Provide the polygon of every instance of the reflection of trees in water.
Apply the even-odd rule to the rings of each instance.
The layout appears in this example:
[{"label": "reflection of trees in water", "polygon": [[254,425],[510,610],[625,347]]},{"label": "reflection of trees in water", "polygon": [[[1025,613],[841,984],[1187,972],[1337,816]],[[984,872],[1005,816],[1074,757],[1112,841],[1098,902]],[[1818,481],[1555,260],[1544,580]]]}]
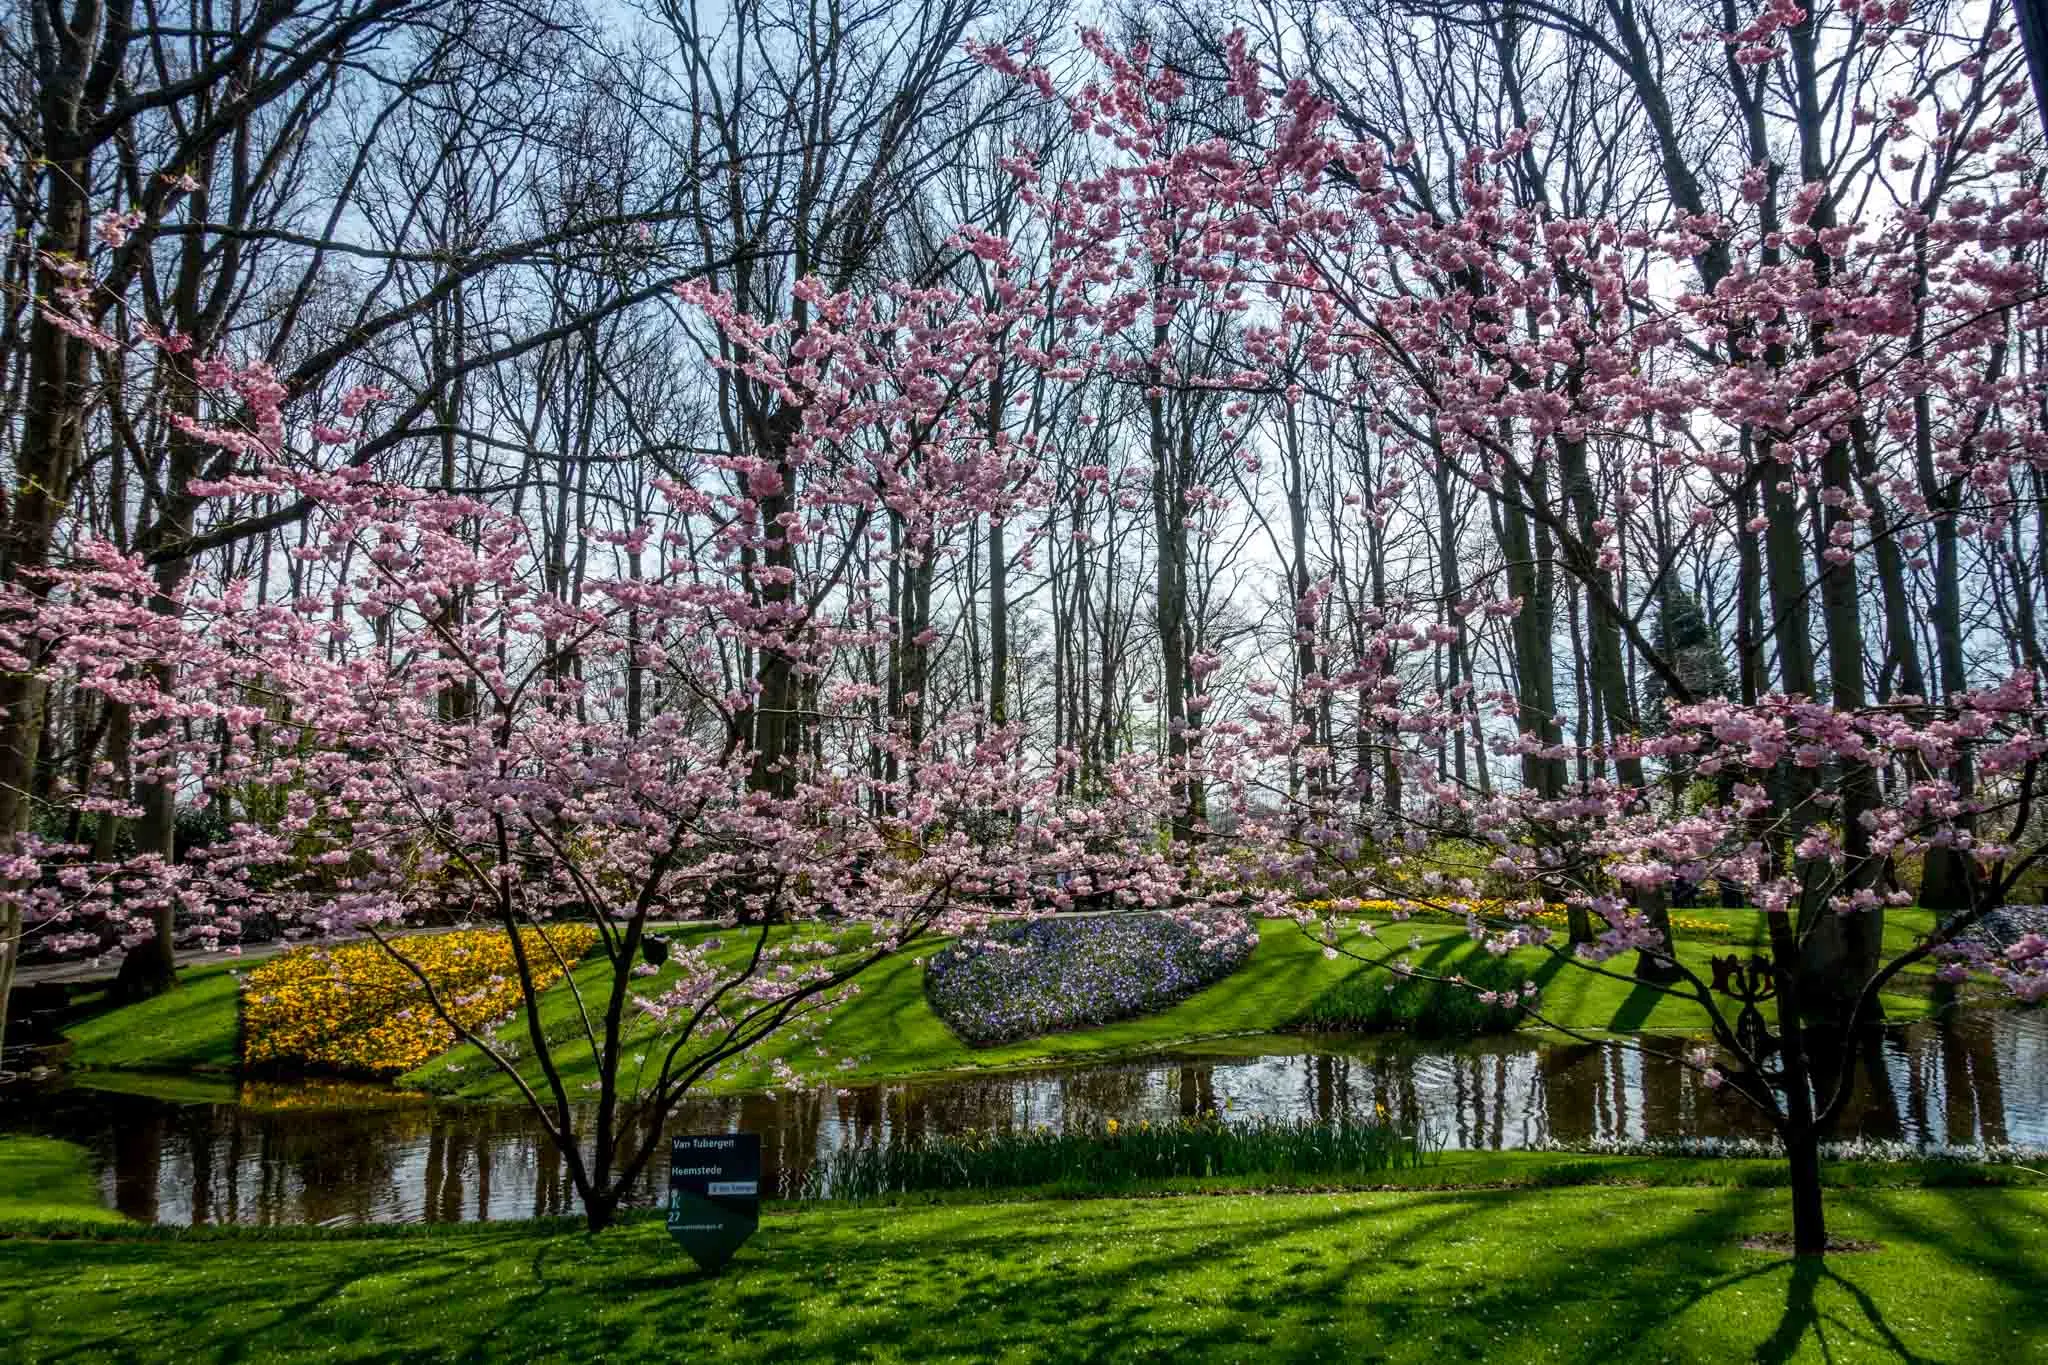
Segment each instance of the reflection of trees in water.
[{"label": "reflection of trees in water", "polygon": [[1450,1121],[1452,1125],[1451,1145],[1461,1148],[1474,1147],[1472,1127],[1474,1115],[1479,1103],[1477,1098],[1471,1091],[1462,1058],[1453,1053],[1446,1060],[1451,1105]]},{"label": "reflection of trees in water", "polygon": [[[2009,1141],[2006,1087],[2007,1066],[2002,1064],[1998,1046],[1998,1028],[1980,1016],[1966,1016],[1942,1026],[1916,1022],[1900,1031],[1897,1045],[1906,1082],[1904,1097],[1897,1105],[1911,1134],[1954,1144]],[[2037,1067],[2032,1086],[2021,1087],[2024,1096],[2038,1106],[2043,1087]],[[2026,1079],[2026,1066],[2010,1067],[2014,1079]]]},{"label": "reflection of trees in water", "polygon": [[1677,1135],[1693,1136],[1692,1125],[1684,1104],[1681,1084],[1682,1066],[1678,1059],[1661,1047],[1644,1046],[1629,1059],[1635,1074],[1634,1099],[1636,1130],[1628,1135],[1643,1135],[1662,1130]]},{"label": "reflection of trees in water", "polygon": [[877,1101],[870,1111],[876,1120],[851,1135],[861,1141],[917,1141],[969,1131],[986,1132],[1024,1126],[1036,1118],[1019,1096],[1028,1093],[1029,1081],[1014,1077],[969,1079],[955,1082],[878,1087]]},{"label": "reflection of trees in water", "polygon": [[1375,1068],[1375,1091],[1372,1108],[1375,1116],[1382,1107],[1406,1129],[1419,1130],[1430,1117],[1426,1114],[1418,1081],[1418,1053],[1410,1047],[1398,1047],[1381,1053]]},{"label": "reflection of trees in water", "polygon": [[826,1094],[817,1090],[743,1096],[737,1102],[736,1126],[739,1131],[762,1133],[762,1179],[766,1190],[782,1196],[793,1195],[803,1175],[817,1159],[826,1104]]},{"label": "reflection of trees in water", "polygon": [[149,1221],[289,1223],[363,1219],[412,1212],[395,1206],[399,1158],[429,1110],[415,1105],[408,1123],[399,1117],[408,1111],[271,1113],[233,1104],[170,1104],[142,1097],[93,1095],[87,1100],[110,1131],[106,1142],[86,1144],[110,1157],[114,1206],[129,1216]]},{"label": "reflection of trees in water", "polygon": [[[1411,1130],[1420,1125],[1426,1113],[1417,1079],[1420,1053],[1395,1039],[1376,1043],[1369,1056],[1343,1052],[1320,1051],[1303,1055],[1303,1110],[1317,1121],[1376,1120],[1383,1112],[1389,1122]],[[1279,1112],[1272,1117],[1287,1118],[1288,1114]]]},{"label": "reflection of trees in water", "polygon": [[[1951,1130],[1960,1129],[1967,1135],[1952,1141],[1968,1141],[1975,1135],[1990,1143],[2008,1141],[2003,1080],[1993,1030],[1978,1020],[1964,1020],[1956,1027],[1941,1031],[1945,1087],[1950,1098]],[[1959,1103],[1955,1096],[1968,1097]]]},{"label": "reflection of trees in water", "polygon": [[1526,1047],[1482,1045],[1450,1050],[1422,1048],[1404,1040],[1377,1041],[1368,1055],[1326,1050],[1303,1054],[1295,1064],[1299,1073],[1296,1103],[1271,1115],[1278,1118],[1311,1117],[1318,1121],[1386,1121],[1409,1131],[1426,1129],[1432,1138],[1448,1146],[1493,1147],[1519,1141],[1538,1116],[1531,1114],[1530,1052]]},{"label": "reflection of trees in water", "polygon": [[[355,1112],[295,1111],[260,1114],[229,1110],[219,1116],[256,1135],[254,1157],[237,1156],[216,1166],[217,1178],[237,1193],[235,1206],[213,1212],[194,1203],[193,1221],[360,1222],[399,1218],[441,1222],[529,1214],[543,1216],[572,1211],[563,1162],[523,1110],[504,1106],[451,1107],[422,1103]],[[240,1192],[253,1179],[253,1207]]]},{"label": "reflection of trees in water", "polygon": [[1538,1051],[1537,1070],[1548,1136],[1559,1141],[1582,1141],[1601,1134],[1601,1094],[1604,1088],[1604,1054],[1611,1049],[1596,1044],[1562,1043],[1543,1047]]},{"label": "reflection of trees in water", "polygon": [[1513,1070],[1526,1071],[1526,1064],[1519,1053],[1512,1059],[1517,1065],[1512,1069],[1508,1050],[1475,1046],[1444,1054],[1450,1105],[1448,1144],[1454,1147],[1496,1149],[1505,1141],[1507,1119],[1515,1088]]},{"label": "reflection of trees in water", "polygon": [[1188,1105],[1198,1104],[1205,1093],[1213,1103],[1213,1065],[1178,1062],[1160,1067],[1124,1066],[1059,1073],[1058,1090],[1068,1127],[1094,1126],[1113,1116],[1122,1120],[1152,1116],[1154,1105],[1146,1103],[1160,1094],[1160,1087],[1169,1087],[1174,1113],[1193,1113]]},{"label": "reflection of trees in water", "polygon": [[880,1139],[885,1121],[885,1092],[883,1088],[871,1086],[847,1090],[834,1098],[834,1117],[843,1142],[869,1143]]},{"label": "reflection of trees in water", "polygon": [[[760,1131],[769,1190],[788,1190],[828,1146],[1045,1125],[1067,1129],[1222,1109],[1229,1118],[1372,1118],[1381,1110],[1404,1128],[1424,1123],[1454,1146],[1514,1146],[1543,1136],[1568,1141],[1610,1136],[1761,1136],[1761,1120],[1737,1099],[1710,1091],[1680,1061],[1689,1039],[1641,1039],[1641,1047],[1499,1038],[1460,1048],[1424,1048],[1402,1039],[1325,1043],[1264,1057],[1174,1059],[1098,1068],[982,1076],[952,1081],[693,1101],[673,1118],[670,1132]],[[0,1112],[6,1126],[79,1142],[95,1155],[112,1206],[139,1220],[271,1223],[544,1216],[575,1212],[563,1162],[522,1106],[444,1106],[377,1088],[332,1085],[245,1087],[243,1104],[188,1105],[84,1090],[61,1090]],[[2048,1014],[2005,1012],[1911,1026],[1871,1038],[1854,1056],[1858,1099],[1841,1126],[1845,1134],[1915,1140],[2048,1142]],[[641,1202],[654,1203],[668,1176],[665,1156],[655,1157],[642,1183]]]},{"label": "reflection of trees in water", "polygon": [[125,1216],[153,1223],[159,1216],[159,1185],[165,1153],[166,1116],[163,1110],[155,1106],[133,1106],[138,1112],[114,1129],[112,1154],[115,1166],[114,1207]]},{"label": "reflection of trees in water", "polygon": [[423,1184],[422,1215],[427,1222],[459,1222],[465,1217],[464,1178],[472,1175],[477,1189],[477,1217],[487,1216],[490,1160],[494,1134],[480,1133],[474,1124],[437,1115],[428,1125],[426,1161]]},{"label": "reflection of trees in water", "polygon": [[[266,1222],[297,1197],[301,1219],[308,1222],[369,1221],[382,1208],[402,1210],[435,1220],[450,1180],[459,1180],[460,1151],[452,1159],[446,1148],[448,1118],[423,1105],[417,1108],[331,1115],[296,1113],[266,1126],[261,1164],[272,1177],[265,1192]],[[404,1168],[423,1158],[423,1168],[417,1175]]]},{"label": "reflection of trees in water", "polygon": [[1307,1113],[1319,1122],[1327,1123],[1348,1115],[1351,1080],[1351,1058],[1327,1053],[1303,1054]]},{"label": "reflection of trees in water", "polygon": [[1493,1065],[1493,1140],[1486,1145],[1496,1149],[1508,1139],[1504,1129],[1507,1124],[1507,1053],[1495,1052],[1491,1058]]},{"label": "reflection of trees in water", "polygon": [[1873,1029],[1866,1031],[1855,1046],[1855,1057],[1848,1063],[1857,1069],[1850,1108],[1836,1126],[1843,1134],[1890,1141],[1903,1140],[1906,1131],[1888,1062],[1888,1050],[1881,1031]]}]

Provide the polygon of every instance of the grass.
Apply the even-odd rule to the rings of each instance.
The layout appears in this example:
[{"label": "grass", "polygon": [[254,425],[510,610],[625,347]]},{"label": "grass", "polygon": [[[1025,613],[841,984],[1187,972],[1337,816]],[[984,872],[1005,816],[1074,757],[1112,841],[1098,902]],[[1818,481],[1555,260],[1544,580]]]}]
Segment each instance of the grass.
[{"label": "grass", "polygon": [[234,1073],[222,1071],[181,1073],[143,1069],[116,1069],[102,1067],[83,1071],[71,1078],[80,1085],[93,1090],[151,1098],[181,1105],[239,1103],[245,1088]]},{"label": "grass", "polygon": [[[861,993],[838,1009],[816,1038],[771,1039],[732,1081],[706,1086],[708,1090],[760,1089],[772,1084],[771,1062],[778,1057],[836,1083],[1109,1060],[1207,1040],[1288,1030],[1306,1022],[1316,1001],[1357,975],[1376,990],[1391,974],[1342,958],[1331,960],[1290,921],[1267,921],[1261,925],[1261,942],[1241,969],[1176,1005],[1146,1017],[989,1047],[971,1047],[950,1030],[926,1001],[919,952],[886,961],[860,977]],[[1527,950],[1513,959],[1542,986],[1541,1011],[1560,1024],[1587,1031],[1703,1033],[1707,1018],[1698,1005],[1626,979],[1633,955],[1609,965],[1621,979],[1588,972]],[[1486,957],[1460,926],[1412,921],[1381,928],[1382,950],[1399,950],[1434,973],[1475,970]],[[475,1050],[460,1047],[403,1078],[402,1083],[465,1099],[500,1101],[516,1097],[515,1087]],[[1887,946],[1903,952],[1932,922],[1926,911],[1894,911],[1887,918]],[[1931,1008],[1921,976],[1884,998],[1892,1019],[1918,1018]],[[544,1024],[552,1038],[571,1038],[576,1019],[565,992],[556,990],[544,1002]],[[1708,957],[1745,949],[1740,936],[1728,942],[1680,943],[1681,957],[1706,976]],[[595,1079],[587,1047],[573,1044],[558,1060],[572,1087]],[[1760,934],[1756,912],[1687,911]],[[586,990],[600,986],[603,964],[587,962],[576,971]],[[842,1072],[834,1063],[841,1057],[855,1058],[857,1066]],[[813,1050],[821,1045],[832,1059],[821,1063]]]},{"label": "grass", "polygon": [[[1597,1186],[1618,1187],[1783,1189],[1790,1183],[1783,1159],[1648,1155],[1635,1156],[1531,1150],[1449,1150],[1430,1153],[1424,1159],[1348,1173],[1296,1169],[1137,1178],[1058,1178],[1027,1186],[930,1189],[878,1196],[889,1205],[1176,1195],[1291,1192],[1352,1193],[1398,1190],[1551,1189]],[[2012,1164],[1928,1159],[1902,1162],[1830,1161],[1822,1166],[1822,1183],[1829,1190],[2011,1188],[2048,1192],[2048,1178],[2033,1169]],[[806,1205],[811,1208],[838,1203],[863,1205],[877,1198],[859,1193]]]},{"label": "grass", "polygon": [[182,970],[178,988],[145,1001],[91,1016],[71,1025],[66,1032],[75,1047],[69,1063],[77,1068],[188,1072],[233,1071],[239,1063],[239,999],[235,968],[225,962]]},{"label": "grass", "polygon": [[121,1214],[103,1207],[85,1149],[56,1139],[20,1136],[0,1136],[0,1227],[33,1228],[49,1225],[101,1224],[127,1225]]},{"label": "grass", "polygon": [[[861,992],[836,1010],[818,1039],[765,1047],[726,1089],[761,1088],[772,1082],[771,1061],[779,1054],[801,1069],[815,1045],[858,1060],[855,1069],[830,1071],[835,1080],[854,1081],[959,1071],[998,1070],[1137,1054],[1197,1038],[1269,1031],[1286,1026],[1314,994],[1343,975],[1350,964],[1328,962],[1291,924],[1263,924],[1261,942],[1241,970],[1162,1012],[1097,1027],[979,1048],[964,1043],[936,1014],[925,997],[921,959],[937,946],[886,961],[860,977]],[[404,1078],[404,1083],[470,1099],[506,1099],[515,1093],[509,1082],[471,1049],[459,1048]],[[569,1036],[574,1013],[558,991],[547,1003],[544,1021],[552,1036]],[[595,1076],[586,1048],[561,1058],[565,1075],[576,1085]],[[601,967],[588,963],[576,973],[587,989],[599,985]]]},{"label": "grass", "polygon": [[1799,1262],[1740,1243],[1789,1224],[1785,1193],[1752,1188],[1584,1187],[935,1204],[774,1214],[720,1277],[697,1273],[651,1219],[592,1238],[563,1222],[274,1235],[235,1231],[0,1239],[0,1335],[23,1359],[410,1360],[577,1358],[772,1360],[1092,1359],[1351,1360],[2023,1361],[2048,1353],[2048,1323],[2037,1310],[2048,1287],[2048,1192],[2007,1189],[1854,1189],[1830,1196],[1835,1233],[1882,1244],[1878,1252]]},{"label": "grass", "polygon": [[[704,1087],[717,1092],[769,1088],[778,1055],[797,1068],[840,1083],[1109,1060],[1203,1041],[1288,1030],[1306,1021],[1316,1001],[1358,974],[1346,990],[1375,989],[1388,975],[1344,959],[1330,960],[1289,921],[1263,923],[1260,943],[1242,969],[1166,1010],[1112,1024],[983,1048],[970,1047],[945,1025],[926,1000],[922,961],[938,944],[884,962],[861,977],[861,993],[840,1006],[815,1038],[796,1034],[772,1039],[729,1079]],[[236,1055],[236,996],[228,966],[209,966],[188,972],[183,989],[73,1026],[74,1064],[83,1068],[190,1073],[232,1069]],[[1542,985],[1541,1012],[1562,1025],[1587,1031],[1701,1033],[1706,1019],[1699,1006],[1627,980],[1632,956],[1609,964],[1617,977],[1602,976],[1527,951],[1513,959]],[[515,1100],[516,1089],[474,1050],[463,1046],[405,1075],[402,1084],[468,1100]],[[1463,971],[1480,954],[1459,925],[1418,921],[1381,926],[1379,942],[1435,972]],[[1757,912],[1688,909],[1685,914],[1724,923],[1733,929],[1730,939],[1680,943],[1681,955],[1704,975],[1708,957],[1744,949],[1762,933]],[[1884,1001],[1892,1019],[1918,1018],[1932,1006],[1925,973],[1909,973]],[[580,1028],[569,992],[559,986],[543,996],[543,1024],[552,1040],[576,1040]],[[1887,915],[1886,948],[1901,952],[1931,925],[1928,911],[1894,911]],[[595,1078],[587,1048],[577,1041],[562,1049],[561,1065],[572,1090]],[[579,964],[573,974],[586,993],[603,988],[609,965],[598,957]],[[652,1054],[660,1040],[651,1021],[636,1020],[637,1042]],[[639,990],[659,989],[667,974],[635,982]],[[524,1042],[523,1022],[502,1035]],[[852,1057],[857,1065],[843,1072],[834,1063]],[[832,1060],[816,1058],[821,1045]]]},{"label": "grass", "polygon": [[1520,1010],[1481,1001],[1478,990],[1516,992],[1529,976],[1524,963],[1460,949],[1455,940],[1446,940],[1431,956],[1437,958],[1456,956],[1463,985],[1433,979],[1376,972],[1353,972],[1314,998],[1301,1021],[1304,1026],[1319,1031],[1379,1032],[1398,1029],[1426,1039],[1464,1038],[1513,1030],[1520,1025]]}]

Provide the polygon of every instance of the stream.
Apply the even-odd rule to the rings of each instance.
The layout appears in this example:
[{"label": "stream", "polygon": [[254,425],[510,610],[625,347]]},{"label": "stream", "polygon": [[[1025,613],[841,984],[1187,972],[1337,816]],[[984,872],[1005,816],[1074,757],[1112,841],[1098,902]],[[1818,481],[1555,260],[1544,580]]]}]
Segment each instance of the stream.
[{"label": "stream", "polygon": [[[768,1190],[789,1194],[815,1159],[842,1144],[1035,1127],[1062,1129],[1165,1120],[1214,1111],[1228,1118],[1321,1119],[1386,1114],[1449,1148],[1506,1149],[1585,1139],[1768,1136],[1768,1129],[1737,1099],[1707,1089],[1675,1059],[1682,1041],[1646,1039],[1646,1051],[1621,1043],[1552,1042],[1517,1034],[1437,1046],[1402,1038],[1339,1039],[1270,1034],[1109,1064],[694,1101],[675,1116],[671,1132],[746,1130],[762,1133]],[[524,1107],[446,1103],[377,1085],[332,1081],[240,1084],[235,1102],[184,1102],[93,1087],[89,1075],[38,1087],[13,1087],[0,1098],[0,1130],[68,1138],[91,1151],[105,1204],[139,1221],[172,1224],[347,1224],[516,1218],[575,1213],[575,1199],[560,1158]],[[2048,1011],[1978,1010],[1892,1028],[1872,1038],[1859,1061],[1857,1093],[1837,1135],[1931,1144],[2048,1143]],[[642,1178],[641,1201],[651,1203],[664,1158]]]}]

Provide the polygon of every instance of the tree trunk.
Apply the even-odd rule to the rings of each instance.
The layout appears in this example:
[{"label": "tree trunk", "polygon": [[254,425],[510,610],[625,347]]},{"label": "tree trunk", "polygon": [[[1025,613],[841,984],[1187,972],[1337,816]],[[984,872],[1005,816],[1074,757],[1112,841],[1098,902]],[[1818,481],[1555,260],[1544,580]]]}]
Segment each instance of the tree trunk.
[{"label": "tree trunk", "polygon": [[[753,720],[753,751],[749,785],[753,790],[786,797],[795,789],[790,761],[798,750],[798,692],[795,663],[789,649],[772,643],[758,652]],[[779,617],[789,611],[795,599],[796,554],[782,519],[795,509],[795,470],[788,457],[788,446],[802,420],[802,409],[784,405],[763,423],[755,439],[764,457],[774,460],[777,491],[759,499],[763,544],[761,556],[767,570],[759,594],[764,610]],[[787,632],[792,623],[778,619],[777,628]]]},{"label": "tree trunk", "polygon": [[[1188,759],[1187,706],[1189,691],[1186,580],[1186,501],[1177,475],[1176,444],[1169,429],[1165,396],[1156,391],[1148,400],[1152,460],[1152,496],[1156,543],[1156,626],[1162,653],[1162,683],[1167,755],[1176,767]],[[1199,803],[1195,784],[1184,772],[1175,776],[1178,795],[1171,825],[1174,841],[1184,842],[1193,838]],[[1157,328],[1159,344],[1165,344],[1165,328]]]},{"label": "tree trunk", "polygon": [[[128,957],[144,956],[131,972],[125,959],[120,979],[127,984],[127,999],[146,998],[175,985],[175,897],[164,897],[153,913],[153,937],[130,951]],[[137,803],[142,811],[135,827],[136,854],[157,854],[167,866],[175,861],[176,790],[174,780],[148,780],[138,784]],[[176,687],[176,667],[161,662],[150,668],[156,686],[168,697]],[[154,717],[141,726],[140,737],[146,745],[162,739],[171,722]],[[163,611],[169,604],[160,596],[151,605]]]},{"label": "tree trunk", "polygon": [[[126,702],[109,701],[105,739],[105,752],[115,786],[114,795],[125,797],[130,794],[129,786],[133,731],[131,707]],[[97,862],[110,862],[116,856],[121,820],[110,813],[102,812],[95,817],[92,857]]]},{"label": "tree trunk", "polygon": [[989,603],[988,610],[989,667],[988,678],[988,711],[991,725],[999,728],[1007,723],[1009,656],[1007,563],[1006,542],[1002,520],[991,519],[988,538]]},{"label": "tree trunk", "polygon": [[1801,987],[1801,965],[1795,931],[1784,915],[1769,915],[1768,920],[1776,987],[1784,1110],[1781,1134],[1786,1145],[1793,1200],[1795,1255],[1823,1255],[1827,1244],[1818,1147],[1819,1133],[1813,1098]]},{"label": "tree trunk", "polygon": [[0,905],[0,1080],[6,1077],[5,1059],[7,1012],[16,973],[16,963],[22,940],[22,915],[18,904],[10,901]]},{"label": "tree trunk", "polygon": [[603,1232],[615,1223],[618,1211],[616,1197],[592,1193],[585,1196],[583,1200],[586,1226],[587,1231],[592,1234]]},{"label": "tree trunk", "polygon": [[1805,1129],[1786,1134],[1786,1142],[1792,1199],[1794,1254],[1800,1256],[1823,1256],[1827,1249],[1827,1240],[1818,1135],[1809,1124]]},{"label": "tree trunk", "polygon": [[[209,450],[189,435],[173,431],[164,475],[165,489],[155,517],[137,537],[137,549],[145,554],[185,547],[191,536],[199,501],[190,490],[206,465]],[[130,950],[117,981],[125,999],[143,999],[175,986],[176,898],[166,896],[153,912],[153,937]],[[167,867],[176,861],[175,834],[177,779],[175,773],[146,773],[135,785],[136,804],[142,809],[135,828],[136,855],[157,855]],[[152,612],[174,620],[183,612],[177,597],[191,571],[191,560],[179,556],[160,563],[154,573],[156,591],[149,601]],[[168,357],[166,407],[192,421],[200,415],[199,388],[189,357]],[[173,724],[163,716],[149,716],[135,735],[146,753],[162,749]],[[150,681],[162,696],[174,696],[179,682],[176,662],[162,658],[149,664]],[[181,280],[180,319],[189,330],[197,331],[197,307],[182,291],[197,288],[191,273]]]},{"label": "tree trunk", "polygon": [[[65,505],[80,452],[87,399],[88,349],[35,309],[30,320],[21,440],[15,456],[15,483],[0,536],[0,583],[20,586],[33,602],[44,591],[35,572],[47,563],[55,525]],[[27,670],[0,672],[0,848],[13,850],[32,824],[30,794],[36,777],[46,683],[33,665]],[[36,297],[55,300],[71,283],[61,272],[65,260],[84,258],[87,245],[88,192],[92,181],[89,160],[80,157],[47,165],[48,198],[36,269]],[[0,920],[0,1018],[7,1012],[23,924],[17,907]],[[63,91],[44,90],[45,120],[69,119]]]},{"label": "tree trunk", "polygon": [[[1827,636],[1831,703],[1837,711],[1854,712],[1865,707],[1864,642],[1852,546],[1860,535],[1847,506],[1860,500],[1847,431],[1825,450],[1820,471],[1824,484],[1840,496],[1836,501],[1822,500],[1823,543],[1819,587]],[[1878,963],[1883,925],[1881,908],[1846,916],[1827,907],[1825,896],[1804,895],[1801,903],[1802,1008],[1845,1019]],[[1879,795],[1875,772],[1868,763],[1844,760],[1836,815],[1841,831],[1846,873],[1829,889],[1850,892],[1868,887],[1877,873],[1867,818],[1878,807]],[[1813,17],[1811,13],[1787,32],[1796,81],[1802,180],[1809,185],[1824,184],[1827,174],[1824,122]],[[1836,266],[1817,240],[1804,251],[1818,284],[1827,286]],[[1809,224],[1818,234],[1837,225],[1833,194],[1821,195]],[[1811,343],[1817,355],[1834,350],[1826,324],[1815,324]],[[1795,817],[1791,827],[1796,836],[1806,822]]]},{"label": "tree trunk", "polygon": [[[1639,726],[1625,668],[1621,619],[1617,613],[1619,588],[1611,571],[1595,563],[1582,566],[1588,586],[1589,642],[1589,692],[1597,718],[1602,712],[1619,783],[1639,794],[1646,793],[1642,760],[1632,750]],[[1594,553],[1595,498],[1583,442],[1561,441],[1559,445],[1565,490],[1574,518],[1579,539],[1589,555]],[[1636,978],[1659,983],[1676,979],[1675,948],[1664,895],[1634,895],[1636,907],[1662,937],[1664,952],[1639,951],[1635,968]],[[1596,744],[1601,733],[1597,722],[1590,728]]]},{"label": "tree trunk", "polygon": [[[1301,604],[1307,600],[1310,588],[1307,537],[1308,509],[1308,477],[1301,441],[1299,417],[1291,401],[1283,409],[1286,464],[1286,498],[1289,522],[1289,585],[1294,611],[1295,665],[1293,717],[1311,745],[1327,742],[1327,736],[1317,734],[1317,711],[1305,702],[1303,690],[1308,678],[1317,671],[1315,648],[1319,622],[1300,618]],[[1324,794],[1321,775],[1330,771],[1324,766],[1308,784],[1310,801],[1320,808]]]}]

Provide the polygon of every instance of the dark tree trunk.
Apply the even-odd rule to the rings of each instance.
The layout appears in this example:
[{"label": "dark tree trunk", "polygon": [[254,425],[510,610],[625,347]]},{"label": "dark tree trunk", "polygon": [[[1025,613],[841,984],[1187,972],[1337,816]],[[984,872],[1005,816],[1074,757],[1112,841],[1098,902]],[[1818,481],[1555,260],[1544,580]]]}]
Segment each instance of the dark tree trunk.
[{"label": "dark tree trunk", "polygon": [[1799,1256],[1822,1256],[1828,1248],[1823,1193],[1821,1178],[1818,1134],[1809,1126],[1803,1130],[1786,1134],[1786,1142],[1792,1198],[1794,1253]]}]

